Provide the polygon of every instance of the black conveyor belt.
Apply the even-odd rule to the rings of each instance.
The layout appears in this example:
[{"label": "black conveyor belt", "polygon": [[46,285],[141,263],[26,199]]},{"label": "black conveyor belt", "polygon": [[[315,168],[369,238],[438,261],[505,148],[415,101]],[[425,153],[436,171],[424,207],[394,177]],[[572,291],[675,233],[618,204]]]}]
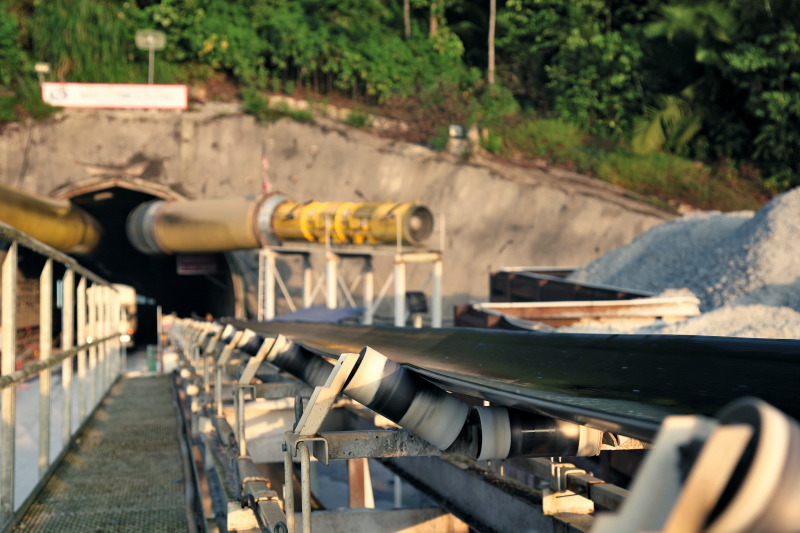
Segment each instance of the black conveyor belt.
[{"label": "black conveyor belt", "polygon": [[730,401],[745,396],[759,397],[796,419],[800,419],[800,341],[689,336],[572,334],[502,331],[464,328],[416,329],[370,326],[350,326],[293,322],[250,323],[230,320],[237,327],[247,327],[263,335],[282,334],[308,349],[336,357],[343,352],[358,352],[365,346],[370,346],[396,362],[405,364],[426,377],[450,390],[645,440],[652,440],[664,415],[681,413],[712,415]]}]

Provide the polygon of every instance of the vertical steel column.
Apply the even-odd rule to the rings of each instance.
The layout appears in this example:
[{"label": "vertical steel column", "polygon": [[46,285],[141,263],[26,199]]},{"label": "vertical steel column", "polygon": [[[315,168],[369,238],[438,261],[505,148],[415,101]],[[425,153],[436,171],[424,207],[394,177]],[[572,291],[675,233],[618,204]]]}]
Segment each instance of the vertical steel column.
[{"label": "vertical steel column", "polygon": [[[40,277],[40,302],[39,333],[40,361],[48,361],[52,355],[53,307],[53,259],[47,258]],[[38,458],[39,478],[43,477],[49,467],[50,453],[51,392],[51,368],[46,368],[39,373],[40,399],[39,454]]]},{"label": "vertical steel column", "polygon": [[294,483],[292,453],[288,448],[288,444],[285,440],[283,444],[284,450],[284,499],[288,533],[295,533],[295,517],[294,494]]},{"label": "vertical steel column", "polygon": [[264,250],[263,248],[258,251],[258,271],[257,302],[257,320],[260,322],[264,320],[264,284],[263,282],[265,273],[264,270]]},{"label": "vertical steel column", "polygon": [[236,423],[236,437],[239,444],[239,456],[247,456],[245,432],[245,408],[244,387],[238,387],[235,395]]},{"label": "vertical steel column", "polygon": [[276,292],[275,288],[276,282],[276,260],[274,252],[266,248],[264,251],[265,259],[264,257],[265,266],[263,279],[265,292],[264,301],[263,320],[267,321],[274,319],[276,311]]},{"label": "vertical steel column", "polygon": [[96,404],[97,392],[97,342],[98,332],[97,315],[98,285],[93,285],[86,290],[88,309],[88,327],[89,335],[87,335],[87,341],[90,336],[92,340],[89,349],[89,402],[92,410]]},{"label": "vertical steel column", "polygon": [[394,473],[394,508],[398,509],[403,507],[403,479],[398,475]]},{"label": "vertical steel column", "polygon": [[351,459],[347,460],[348,466],[349,508],[375,508],[370,472],[367,458],[360,458],[358,459]]},{"label": "vertical steel column", "polygon": [[[63,279],[62,334],[62,351],[68,351],[74,346],[75,322],[75,272],[68,267]],[[61,439],[62,445],[66,446],[69,442],[72,424],[71,417],[73,365],[73,358],[69,357],[62,362],[62,426]]]},{"label": "vertical steel column", "polygon": [[372,260],[372,256],[365,256],[364,260],[363,275],[364,279],[363,294],[363,304],[364,308],[363,323],[365,325],[372,325],[374,317],[374,273]]},{"label": "vertical steel column", "polygon": [[441,258],[440,258],[434,262],[433,269],[433,277],[431,311],[431,326],[434,328],[442,328],[442,288],[443,266]]},{"label": "vertical steel column", "polygon": [[[85,277],[81,277],[78,285],[77,298],[77,342],[78,346],[86,344],[87,340],[87,281]],[[87,349],[79,350],[77,355],[78,385],[78,397],[79,421],[82,423],[86,416],[86,388],[87,374],[86,363]]]},{"label": "vertical steel column", "polygon": [[337,306],[337,290],[338,272],[337,267],[338,257],[334,254],[330,252],[327,252],[326,257],[326,307],[329,309],[335,309]]},{"label": "vertical steel column", "polygon": [[397,328],[405,326],[406,318],[406,309],[405,305],[406,289],[406,266],[401,254],[395,255],[394,272],[394,324]]},{"label": "vertical steel column", "polygon": [[[13,517],[14,507],[14,491],[15,473],[14,469],[15,455],[15,435],[16,385],[12,385],[2,390],[1,399],[2,435],[0,439],[2,444],[0,459],[0,527],[6,526]],[[2,334],[2,359],[0,366],[4,376],[10,375],[15,369],[16,355],[16,346],[17,266],[18,244],[14,240],[7,251],[2,266]]]},{"label": "vertical steel column", "polygon": [[302,441],[297,444],[297,448],[300,453],[301,459],[301,491],[302,521],[303,533],[311,533],[311,523],[310,470],[310,451],[306,442]]},{"label": "vertical steel column", "polygon": [[310,308],[313,304],[312,297],[313,287],[312,289],[313,282],[312,271],[312,267],[309,253],[304,253],[303,256],[303,288],[302,305],[304,309]]}]

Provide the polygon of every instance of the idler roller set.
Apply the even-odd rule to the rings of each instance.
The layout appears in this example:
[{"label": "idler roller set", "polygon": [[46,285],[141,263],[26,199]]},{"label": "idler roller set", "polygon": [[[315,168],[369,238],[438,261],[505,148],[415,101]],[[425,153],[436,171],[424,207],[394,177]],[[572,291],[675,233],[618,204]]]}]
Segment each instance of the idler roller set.
[{"label": "idler roller set", "polygon": [[[369,347],[364,347],[359,354],[359,359],[343,390],[344,394],[383,416],[442,450],[451,446],[459,437],[476,439],[477,460],[501,459],[511,457],[586,456],[596,455],[600,452],[603,435],[602,431],[516,409],[498,406],[472,408],[465,402]],[[279,335],[267,358],[268,362],[314,386],[321,386],[326,382],[333,365],[320,356]],[[249,331],[240,344],[240,350],[255,356],[265,339]],[[229,324],[223,333],[223,338],[232,338],[235,330]],[[469,430],[461,433],[466,423]]]},{"label": "idler roller set", "polygon": [[345,394],[396,423],[442,450],[450,446],[459,435],[469,412],[469,405],[413,373],[369,347],[365,347],[360,353],[360,358],[344,389]]},{"label": "idler roller set", "polygon": [[478,460],[500,459],[511,457],[590,456],[598,454],[601,450],[603,431],[523,411],[499,406],[490,407],[474,407],[470,416],[469,423],[479,429],[476,433],[478,437]]}]

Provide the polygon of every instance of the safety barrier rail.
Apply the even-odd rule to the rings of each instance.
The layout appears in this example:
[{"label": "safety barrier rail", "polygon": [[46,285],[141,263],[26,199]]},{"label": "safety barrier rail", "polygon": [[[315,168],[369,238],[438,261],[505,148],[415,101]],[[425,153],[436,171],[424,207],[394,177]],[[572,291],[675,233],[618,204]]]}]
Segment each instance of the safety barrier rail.
[{"label": "safety barrier rail", "polygon": [[[125,347],[120,341],[121,306],[115,288],[107,281],[79,265],[75,260],[4,223],[0,223],[0,260],[2,264],[2,287],[0,309],[2,316],[2,338],[0,348],[0,529],[7,530],[19,518],[48,479],[73,439],[126,365]],[[38,483],[15,515],[16,414],[17,386],[35,375],[39,376],[39,410]],[[39,313],[39,361],[28,364],[17,370],[16,322],[17,308],[17,287],[20,247],[43,263],[39,279],[40,288]],[[52,412],[51,370],[61,363],[62,400],[60,412]],[[50,432],[55,418],[61,418],[61,455],[52,462],[50,455]],[[61,308],[61,340],[58,352],[54,352],[54,313],[57,306]],[[54,265],[62,272],[60,296],[54,290]],[[73,420],[73,393],[77,394],[77,420]],[[73,380],[73,368],[77,367],[77,379]]]}]

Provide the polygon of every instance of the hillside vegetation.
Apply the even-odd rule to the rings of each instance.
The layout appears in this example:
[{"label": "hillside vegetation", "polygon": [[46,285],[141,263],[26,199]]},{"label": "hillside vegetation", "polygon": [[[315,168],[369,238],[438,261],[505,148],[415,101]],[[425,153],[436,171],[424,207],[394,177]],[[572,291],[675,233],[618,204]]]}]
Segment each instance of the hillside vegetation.
[{"label": "hillside vegetation", "polygon": [[685,203],[704,208],[735,209],[756,207],[773,195],[800,183],[800,5],[793,0],[671,1],[639,0],[496,0],[496,16],[490,2],[459,0],[85,0],[0,0],[0,123],[51,113],[41,101],[32,63],[44,60],[52,65],[51,80],[94,82],[144,82],[147,78],[147,52],[134,47],[136,29],[160,29],[167,34],[167,48],[156,56],[155,81],[207,87],[206,97],[215,97],[214,87],[235,87],[246,108],[265,119],[284,113],[266,105],[265,93],[282,93],[327,102],[345,100],[360,111],[350,116],[353,125],[368,126],[368,111],[400,119],[412,126],[399,136],[436,147],[445,145],[448,124],[479,125],[485,133],[480,142],[485,150],[503,158],[556,165],[600,178],[667,207]]}]

